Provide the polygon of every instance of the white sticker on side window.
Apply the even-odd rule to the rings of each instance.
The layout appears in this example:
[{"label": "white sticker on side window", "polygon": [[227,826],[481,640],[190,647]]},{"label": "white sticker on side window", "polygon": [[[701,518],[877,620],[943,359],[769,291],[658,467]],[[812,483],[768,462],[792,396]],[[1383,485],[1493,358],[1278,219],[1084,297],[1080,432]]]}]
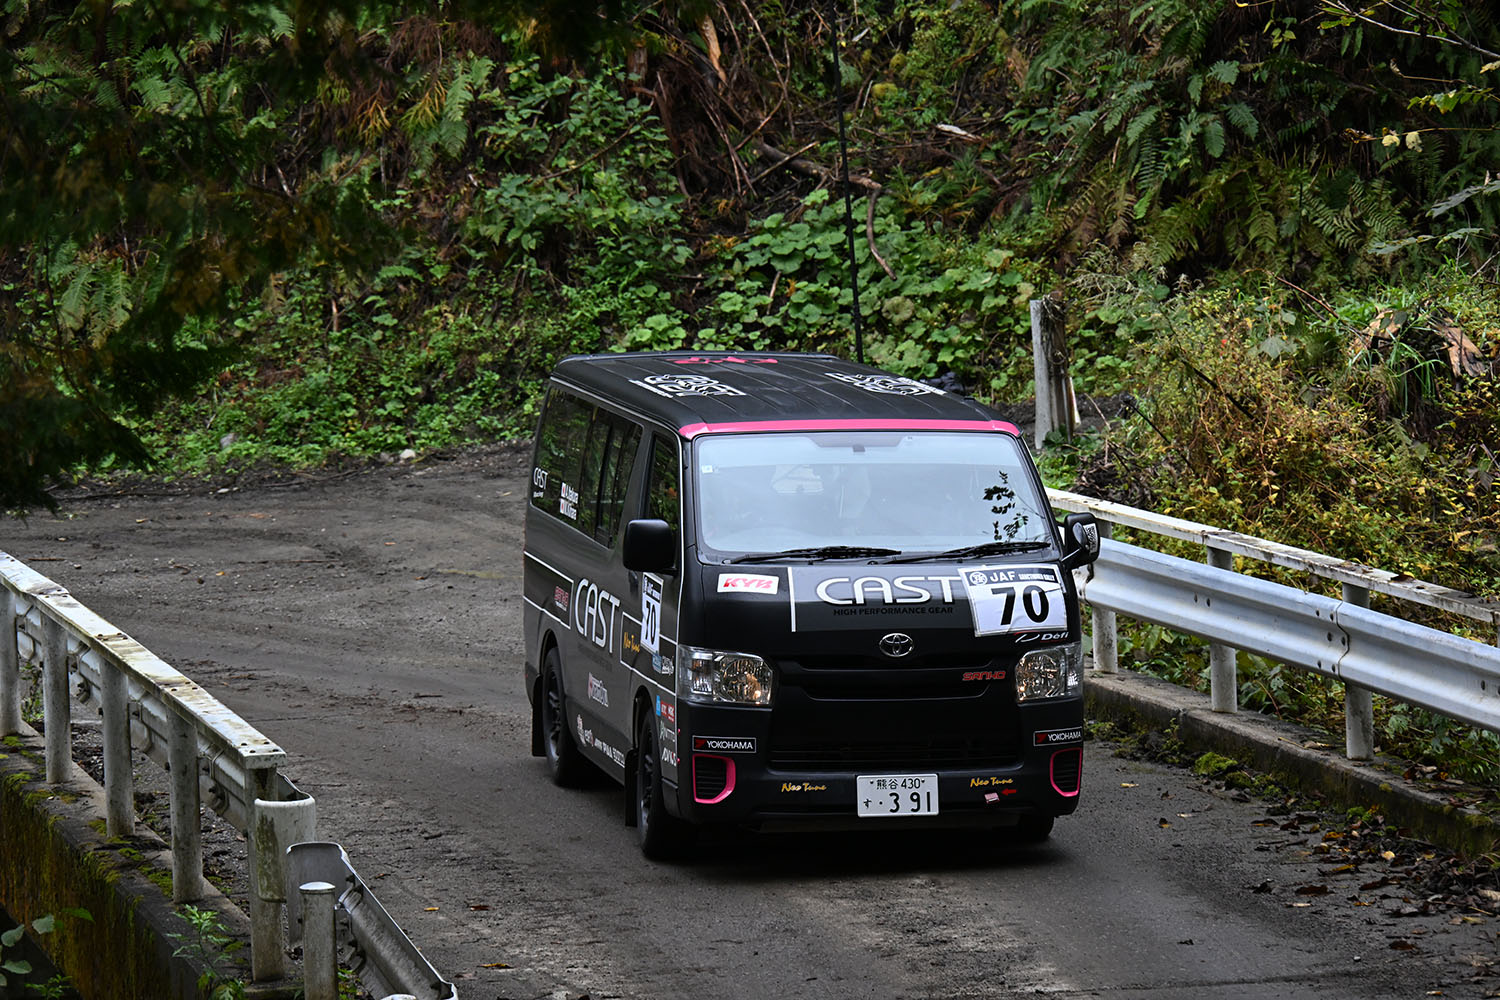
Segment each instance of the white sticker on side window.
[{"label": "white sticker on side window", "polygon": [[1063,587],[1059,572],[1055,566],[995,566],[964,569],[962,574],[974,622],[976,636],[1066,628],[1067,612]]},{"label": "white sticker on side window", "polygon": [[661,578],[652,574],[647,573],[642,576],[641,603],[641,619],[640,646],[653,654],[659,653],[661,605],[663,582]]},{"label": "white sticker on side window", "polygon": [[729,592],[742,593],[752,593],[773,595],[779,592],[779,577],[773,575],[736,573],[722,573],[718,578],[717,591],[721,593]]}]

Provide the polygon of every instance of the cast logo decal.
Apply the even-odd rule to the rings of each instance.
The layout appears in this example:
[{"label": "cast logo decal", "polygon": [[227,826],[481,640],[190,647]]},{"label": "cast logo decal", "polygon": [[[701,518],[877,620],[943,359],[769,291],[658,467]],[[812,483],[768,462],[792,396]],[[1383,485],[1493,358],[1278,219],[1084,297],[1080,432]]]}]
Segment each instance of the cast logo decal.
[{"label": "cast logo decal", "polygon": [[815,588],[816,596],[825,603],[838,606],[893,605],[909,605],[924,604],[938,600],[945,604],[952,604],[954,600],[954,583],[964,580],[961,576],[955,574],[934,576],[914,575],[896,577],[892,579],[872,575],[856,578],[843,576],[824,579]]},{"label": "cast logo decal", "polygon": [[573,520],[577,520],[577,505],[579,497],[578,491],[564,482],[561,486],[561,495],[559,501],[559,514]]},{"label": "cast logo decal", "polygon": [[735,753],[756,753],[756,739],[748,737],[716,737],[694,736],[693,741],[693,750],[704,752]]},{"label": "cast logo decal", "polygon": [[962,578],[970,604],[976,636],[1066,629],[1067,612],[1062,581],[1057,567],[1048,565],[979,567],[966,572]]},{"label": "cast logo decal", "polygon": [[545,494],[548,478],[548,473],[539,467],[534,467],[532,476],[533,480],[533,490],[532,495],[533,499],[541,499]]},{"label": "cast logo decal", "polygon": [[617,632],[616,615],[620,605],[620,599],[590,582],[587,578],[580,578],[572,593],[573,618],[576,631],[602,649],[608,650],[614,647]]},{"label": "cast logo decal", "polygon": [[677,398],[691,396],[745,396],[744,392],[710,377],[702,375],[677,373],[646,376],[642,379],[629,379],[631,383],[665,398]]},{"label": "cast logo decal", "polygon": [[942,394],[942,390],[908,378],[888,375],[844,373],[827,371],[823,374],[845,383],[873,393],[888,395],[912,396],[927,394]]},{"label": "cast logo decal", "polygon": [[663,583],[662,578],[646,572],[642,577],[641,608],[641,628],[639,640],[640,646],[654,654],[659,650],[661,602]]},{"label": "cast logo decal", "polygon": [[772,575],[735,573],[736,574],[720,573],[717,583],[717,592],[752,593],[773,595],[778,593],[780,578]]},{"label": "cast logo decal", "polygon": [[1045,746],[1081,743],[1083,739],[1083,734],[1081,728],[1076,728],[1046,731],[1038,731],[1034,733],[1034,746]]},{"label": "cast logo decal", "polygon": [[589,673],[587,680],[587,691],[588,697],[605,707],[609,706],[609,698],[606,686],[597,678]]}]

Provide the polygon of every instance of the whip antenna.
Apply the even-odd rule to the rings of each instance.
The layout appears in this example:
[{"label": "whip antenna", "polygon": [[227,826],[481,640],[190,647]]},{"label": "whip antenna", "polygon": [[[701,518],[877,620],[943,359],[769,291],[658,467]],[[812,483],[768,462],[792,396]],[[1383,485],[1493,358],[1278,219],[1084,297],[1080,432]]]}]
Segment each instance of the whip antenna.
[{"label": "whip antenna", "polygon": [[859,297],[858,269],[856,259],[851,187],[849,172],[839,37],[837,18],[837,7],[835,3],[831,23],[833,88],[836,96],[840,160],[840,171],[844,194],[846,238],[850,286],[853,310],[852,316],[855,338],[855,356],[859,363],[864,364],[863,349],[862,322]]}]

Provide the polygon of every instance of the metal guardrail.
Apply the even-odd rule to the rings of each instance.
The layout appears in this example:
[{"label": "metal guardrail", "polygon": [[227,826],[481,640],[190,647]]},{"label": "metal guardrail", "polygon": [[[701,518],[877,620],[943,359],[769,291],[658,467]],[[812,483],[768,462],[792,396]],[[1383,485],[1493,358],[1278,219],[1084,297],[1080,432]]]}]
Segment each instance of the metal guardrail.
[{"label": "metal guardrail", "polygon": [[[22,664],[41,665],[46,781],[56,786],[67,782],[73,769],[71,735],[73,706],[97,709],[102,721],[107,836],[128,836],[135,832],[133,746],[168,770],[173,902],[198,900],[205,893],[199,811],[205,804],[246,834],[251,883],[251,976],[258,983],[286,976],[286,852],[288,845],[314,837],[315,802],[280,773],[287,755],[276,745],[206,691],[72,597],[66,589],[0,551],[0,724],[0,736],[22,733]],[[366,953],[379,952],[390,938],[385,935],[358,945]]]},{"label": "metal guardrail", "polygon": [[329,983],[335,957],[358,975],[363,983],[378,997],[407,996],[422,1000],[457,1000],[455,986],[441,977],[385,910],[366,883],[357,874],[340,844],[328,842],[305,842],[289,846],[285,885],[292,942],[304,943],[304,961],[309,979],[308,1000],[318,1000],[312,985],[314,978]]},{"label": "metal guardrail", "polygon": [[[1079,570],[1080,592],[1092,608],[1095,667],[1107,673],[1117,669],[1115,613],[1121,613],[1210,640],[1211,701],[1216,712],[1237,710],[1236,649],[1242,649],[1344,681],[1346,697],[1346,753],[1355,760],[1373,755],[1373,693],[1410,703],[1476,726],[1500,731],[1500,648],[1369,610],[1368,595],[1372,591],[1500,626],[1500,602],[1480,600],[1451,589],[1250,536],[1061,491],[1048,490],[1054,508],[1095,513],[1106,540],[1112,523],[1205,546],[1207,565],[1107,539],[1092,572]],[[1334,599],[1232,571],[1234,554],[1296,569],[1342,584],[1342,598]]]}]

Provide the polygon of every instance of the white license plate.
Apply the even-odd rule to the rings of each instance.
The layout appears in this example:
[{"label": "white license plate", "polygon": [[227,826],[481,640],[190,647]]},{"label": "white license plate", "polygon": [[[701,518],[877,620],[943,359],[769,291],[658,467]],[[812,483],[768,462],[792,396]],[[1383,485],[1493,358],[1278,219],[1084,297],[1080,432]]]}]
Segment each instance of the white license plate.
[{"label": "white license plate", "polygon": [[857,815],[861,817],[936,815],[939,811],[938,776],[934,774],[898,774],[894,775],[862,775],[856,777]]}]

